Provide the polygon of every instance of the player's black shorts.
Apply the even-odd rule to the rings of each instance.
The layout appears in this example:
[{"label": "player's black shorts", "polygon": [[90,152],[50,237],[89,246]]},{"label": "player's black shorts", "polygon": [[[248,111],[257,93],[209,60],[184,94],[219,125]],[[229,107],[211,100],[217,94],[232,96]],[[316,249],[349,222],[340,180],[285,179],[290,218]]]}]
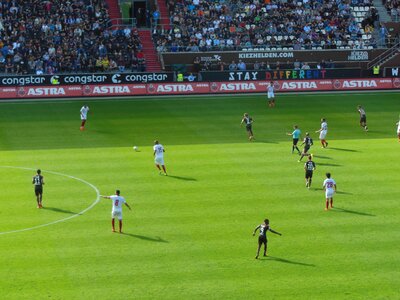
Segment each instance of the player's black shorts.
[{"label": "player's black shorts", "polygon": [[43,194],[43,188],[41,187],[35,187],[35,195],[37,196],[41,194]]},{"label": "player's black shorts", "polygon": [[303,153],[307,153],[310,148],[310,146],[308,145],[306,145],[303,150]]},{"label": "player's black shorts", "polygon": [[252,126],[250,125],[246,125],[246,129],[248,132],[252,132]]},{"label": "player's black shorts", "polygon": [[367,122],[366,117],[366,115],[362,116],[360,118],[360,123],[366,123]]},{"label": "player's black shorts", "polygon": [[308,179],[308,178],[312,178],[313,174],[313,171],[307,170],[305,174],[305,178]]},{"label": "player's black shorts", "polygon": [[258,239],[259,244],[266,244],[267,242],[267,241],[266,237],[265,237],[261,235],[260,235]]},{"label": "player's black shorts", "polygon": [[298,138],[294,138],[293,141],[293,145],[297,145],[297,144],[299,140]]}]

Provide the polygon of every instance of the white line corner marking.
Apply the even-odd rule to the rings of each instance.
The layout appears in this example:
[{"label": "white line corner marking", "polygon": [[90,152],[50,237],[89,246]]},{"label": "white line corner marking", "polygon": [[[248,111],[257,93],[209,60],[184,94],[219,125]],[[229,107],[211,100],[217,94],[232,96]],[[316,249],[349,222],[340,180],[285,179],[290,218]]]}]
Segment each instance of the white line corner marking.
[{"label": "white line corner marking", "polygon": [[[90,183],[82,179],[69,175],[57,172],[45,170],[41,170],[44,172],[69,178],[79,181],[87,185],[93,189],[96,193],[96,199],[91,205],[80,212],[71,216],[61,219],[48,223],[22,229],[0,232],[0,235],[28,231],[48,226],[67,221],[83,214],[93,208],[100,200],[100,193],[97,187]],[[36,169],[30,168],[10,166],[0,166],[0,168],[9,168],[16,169],[29,170],[36,171]]]}]

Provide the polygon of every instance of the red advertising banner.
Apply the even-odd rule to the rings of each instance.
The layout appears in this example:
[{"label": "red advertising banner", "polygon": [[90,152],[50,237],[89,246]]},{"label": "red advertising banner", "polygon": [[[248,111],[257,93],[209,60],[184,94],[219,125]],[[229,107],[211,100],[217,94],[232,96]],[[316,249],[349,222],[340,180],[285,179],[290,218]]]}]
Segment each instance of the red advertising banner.
[{"label": "red advertising banner", "polygon": [[146,84],[136,84],[130,85],[122,84],[115,84],[113,85],[87,85],[83,86],[82,93],[83,96],[125,96],[146,95],[147,93],[146,88]]},{"label": "red advertising banner", "polygon": [[333,89],[336,90],[361,90],[382,89],[389,89],[393,88],[393,84],[392,79],[379,79],[381,78],[373,79],[370,78],[366,79],[341,79],[333,80]]},{"label": "red advertising banner", "polygon": [[199,94],[210,93],[210,87],[208,82],[200,82],[194,83],[196,82],[186,83],[182,82],[180,83],[175,83],[157,84],[153,83],[147,84],[147,91],[148,95],[158,95],[179,94]]},{"label": "red advertising banner", "polygon": [[[83,97],[126,96],[155,95],[176,95],[199,94],[219,94],[224,93],[228,94],[237,93],[266,93],[270,81],[229,81],[227,82],[196,82],[131,84],[85,85],[28,86],[12,87],[0,87],[0,99],[31,98],[44,98]],[[276,92],[332,91],[363,90],[396,89],[400,89],[400,78],[364,78],[362,79],[331,79],[309,80],[279,80],[274,82]]]}]

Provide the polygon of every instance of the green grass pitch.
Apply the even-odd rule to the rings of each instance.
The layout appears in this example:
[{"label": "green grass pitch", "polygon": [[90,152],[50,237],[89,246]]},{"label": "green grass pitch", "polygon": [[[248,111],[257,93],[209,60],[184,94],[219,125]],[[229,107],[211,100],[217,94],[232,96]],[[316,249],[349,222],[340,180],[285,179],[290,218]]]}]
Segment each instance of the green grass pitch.
[{"label": "green grass pitch", "polygon": [[[0,167],[1,188],[0,201],[0,299],[398,299],[400,282],[399,143],[395,135],[400,109],[400,93],[374,93],[370,94],[344,94],[278,95],[276,109],[268,109],[265,95],[185,98],[118,100],[88,100],[91,110],[85,132],[80,131],[79,109],[86,102],[69,100],[14,103],[0,103]],[[303,165],[291,151],[291,137],[285,135],[297,123],[303,133],[310,131],[315,143],[312,149],[317,166],[311,191],[305,188]],[[110,221],[111,202],[105,198],[81,215],[76,215],[91,206],[97,198],[96,190],[78,179],[91,183],[103,194],[110,195],[119,187],[134,211],[124,210],[124,235],[112,233]],[[284,236],[269,234],[269,258],[254,260],[257,243],[251,232],[266,216],[271,220],[271,227]],[[322,183],[328,170],[339,186],[334,209],[325,213]],[[45,170],[44,209],[36,209],[31,179],[37,167]],[[153,164],[152,143],[157,137],[166,149],[165,159],[170,177],[160,176]],[[327,117],[329,148],[321,150],[315,130],[319,129],[321,117]],[[255,143],[248,142],[245,129],[239,125],[244,111],[254,118]],[[358,104],[365,106],[370,130],[367,134],[359,126]],[[27,229],[49,223],[55,224],[31,230],[4,234],[4,232]],[[138,152],[133,151],[134,144],[140,148]]]}]

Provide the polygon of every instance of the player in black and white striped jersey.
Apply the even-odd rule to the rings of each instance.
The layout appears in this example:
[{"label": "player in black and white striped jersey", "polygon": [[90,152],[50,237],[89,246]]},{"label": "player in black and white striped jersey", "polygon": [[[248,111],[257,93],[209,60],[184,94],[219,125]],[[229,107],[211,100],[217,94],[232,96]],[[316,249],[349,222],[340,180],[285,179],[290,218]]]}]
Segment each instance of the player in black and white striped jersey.
[{"label": "player in black and white striped jersey", "polygon": [[253,236],[255,236],[257,230],[259,230],[258,245],[257,253],[255,259],[258,259],[260,250],[262,245],[264,245],[264,256],[267,256],[267,231],[269,231],[276,234],[281,236],[282,234],[275,231],[270,228],[268,219],[265,219],[263,223],[256,227],[253,232]]},{"label": "player in black and white striped jersey", "polygon": [[312,156],[311,154],[308,158],[308,160],[305,164],[304,167],[305,173],[306,187],[309,188],[311,187],[313,172],[316,168],[316,166],[314,162],[312,160]]},{"label": "player in black and white striped jersey", "polygon": [[241,125],[244,124],[246,125],[246,130],[248,134],[248,137],[250,141],[254,140],[254,137],[252,129],[253,118],[248,115],[248,113],[244,113],[244,115],[241,122]]},{"label": "player in black and white striped jersey", "polygon": [[364,128],[365,131],[368,131],[366,115],[366,113],[364,109],[361,105],[358,105],[357,109],[360,114],[360,126]]},{"label": "player in black and white striped jersey", "polygon": [[42,198],[43,192],[44,178],[41,174],[41,170],[39,168],[37,171],[37,174],[33,177],[32,182],[32,184],[34,184],[35,189],[34,189],[37,201],[37,208],[42,208]]}]

